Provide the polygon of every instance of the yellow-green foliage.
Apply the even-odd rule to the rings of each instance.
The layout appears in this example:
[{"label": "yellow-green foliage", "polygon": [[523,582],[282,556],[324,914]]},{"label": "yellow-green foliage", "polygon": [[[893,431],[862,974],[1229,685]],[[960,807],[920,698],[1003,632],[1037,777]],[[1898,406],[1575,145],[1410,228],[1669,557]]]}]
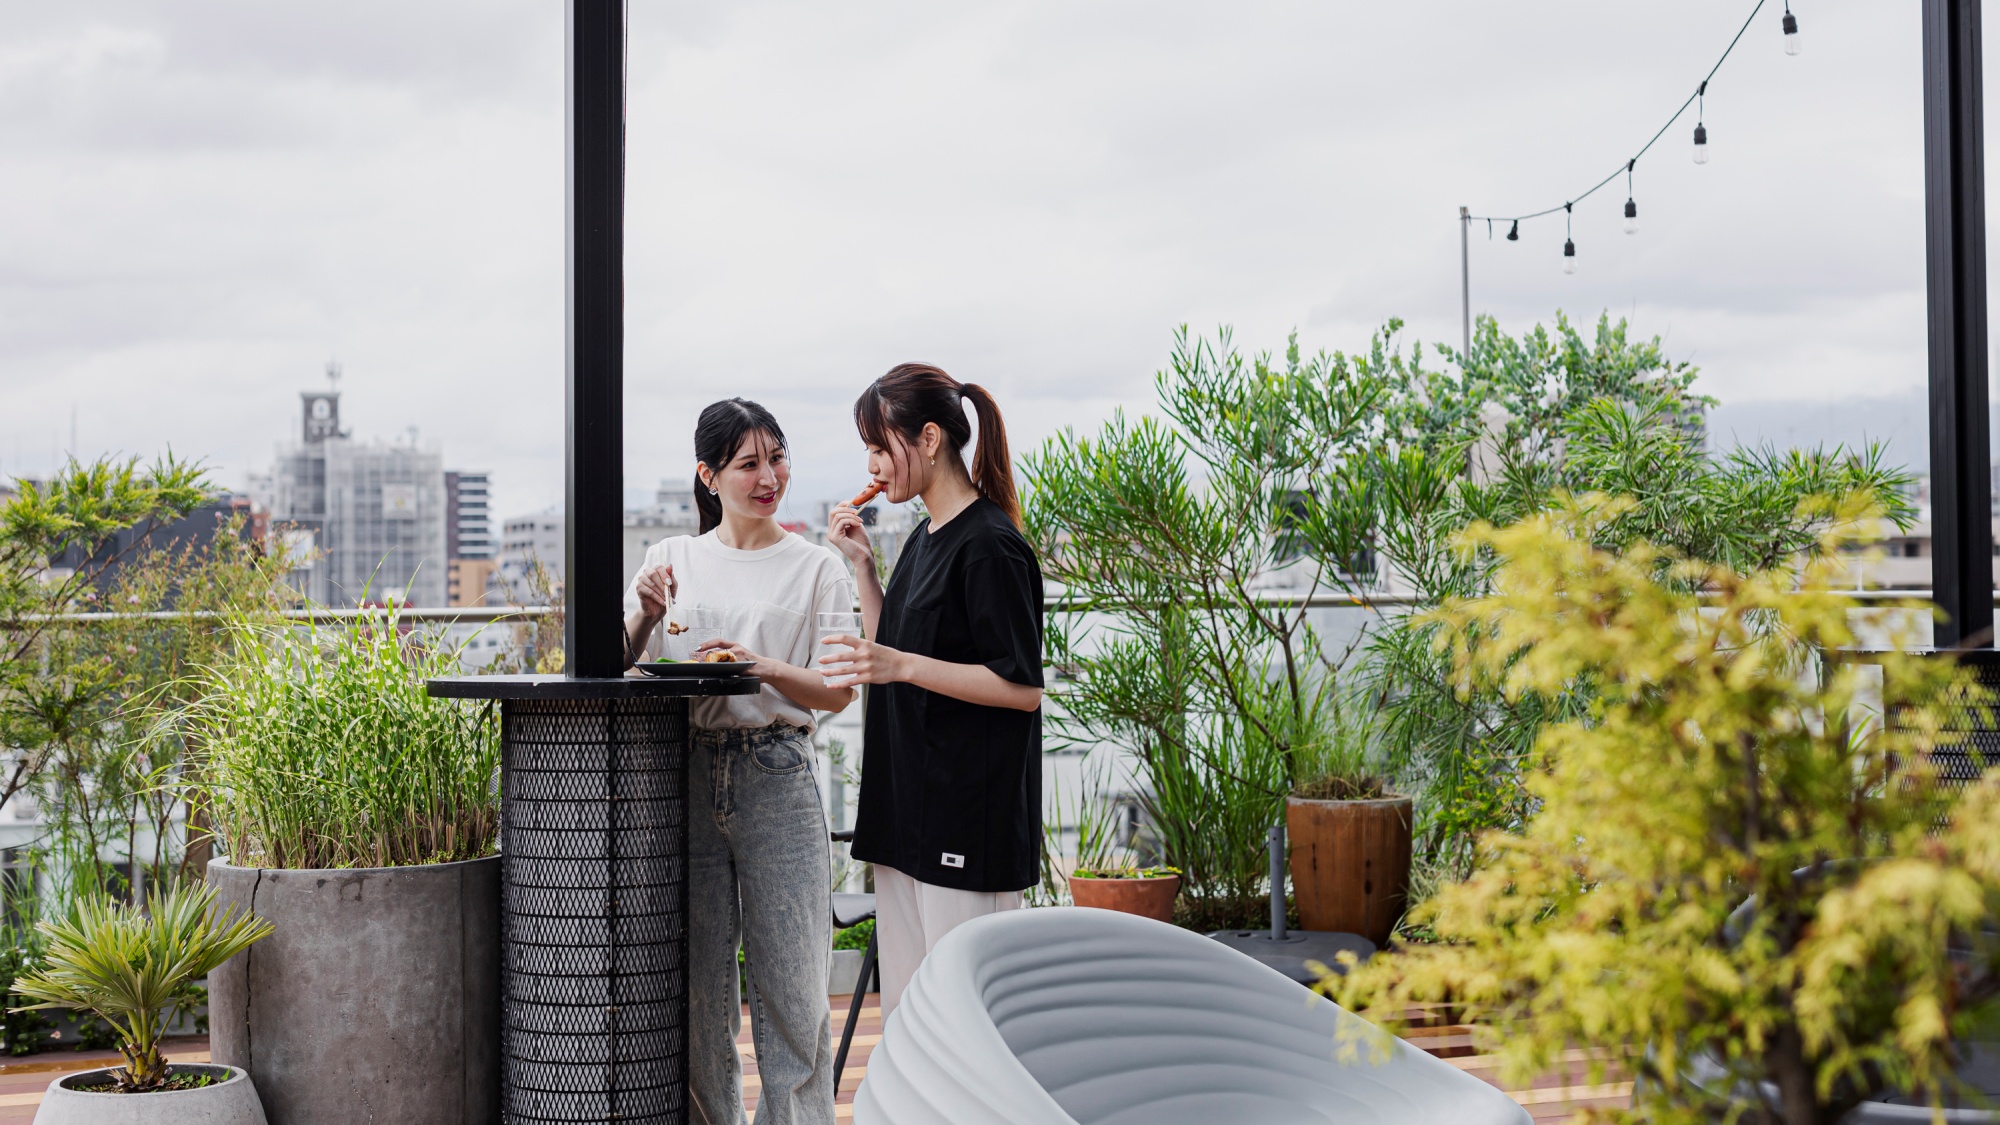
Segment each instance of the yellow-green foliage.
[{"label": "yellow-green foliage", "polygon": [[125,1066],[115,1076],[118,1087],[130,1091],[156,1090],[168,1080],[167,1065],[159,1043],[170,1012],[188,1003],[187,987],[273,931],[267,921],[229,909],[216,915],[213,888],[200,884],[188,884],[148,896],[144,910],[95,896],[81,900],[67,919],[37,923],[50,942],[46,967],[14,981],[13,992],[37,1002],[14,1010],[68,1008],[101,1016],[117,1030]]},{"label": "yellow-green foliage", "polygon": [[[1643,545],[1616,555],[1590,546],[1589,531],[1621,504],[1594,497],[1506,529],[1474,528],[1464,548],[1491,551],[1501,564],[1492,596],[1447,605],[1437,613],[1461,690],[1480,683],[1516,697],[1588,682],[1596,701],[1587,717],[1544,729],[1527,785],[1538,808],[1521,834],[1488,834],[1480,869],[1417,909],[1444,940],[1387,955],[1326,986],[1346,1003],[1390,1019],[1415,1002],[1461,1003],[1485,1028],[1514,1081],[1549,1070],[1576,1048],[1589,1048],[1598,1074],[1615,1065],[1640,1075],[1640,1105],[1603,1119],[1690,1122],[1730,1118],[1718,1094],[1748,1078],[1766,1082],[1767,1111],[1785,1122],[1828,1122],[1867,1094],[1891,1086],[1949,1098],[1953,1041],[1991,1006],[2000,954],[1986,921],[2000,908],[2000,786],[1992,777],[1960,798],[1934,784],[1926,755],[1972,689],[1950,662],[1889,651],[1870,662],[1821,658],[1851,645],[1850,601],[1831,589],[1832,567],[1742,575],[1678,563]],[[1690,1083],[1705,1058],[1720,1061],[1731,1077]]]}]

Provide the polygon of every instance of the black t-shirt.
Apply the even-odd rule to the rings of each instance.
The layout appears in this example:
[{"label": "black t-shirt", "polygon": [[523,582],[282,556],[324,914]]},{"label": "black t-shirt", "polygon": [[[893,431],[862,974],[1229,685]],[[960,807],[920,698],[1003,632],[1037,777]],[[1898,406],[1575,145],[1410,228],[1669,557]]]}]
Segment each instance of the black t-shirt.
[{"label": "black t-shirt", "polygon": [[[924,883],[974,892],[1002,892],[1027,888],[1039,880],[1041,788],[1041,713],[970,704],[905,682],[868,688],[863,771],[852,855],[857,859],[886,865]],[[1042,577],[1036,553],[1000,507],[982,497],[934,533],[926,520],[910,536],[887,586],[876,641],[892,648],[953,663],[984,665],[1012,683],[1042,687]]]}]

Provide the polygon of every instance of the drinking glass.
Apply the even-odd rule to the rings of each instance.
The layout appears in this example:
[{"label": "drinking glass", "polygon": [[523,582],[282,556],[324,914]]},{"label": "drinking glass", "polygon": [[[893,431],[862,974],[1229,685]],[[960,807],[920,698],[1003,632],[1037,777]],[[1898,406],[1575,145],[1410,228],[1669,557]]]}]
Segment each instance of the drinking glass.
[{"label": "drinking glass", "polygon": [[[816,616],[816,642],[835,636],[860,636],[863,629],[863,616],[857,612],[819,612]],[[816,643],[812,663],[821,670],[825,687],[840,687],[849,685],[854,677],[843,674],[843,670],[852,666],[845,662],[819,664],[820,658],[830,655],[838,656],[851,655],[855,650],[849,645],[828,645]]]}]

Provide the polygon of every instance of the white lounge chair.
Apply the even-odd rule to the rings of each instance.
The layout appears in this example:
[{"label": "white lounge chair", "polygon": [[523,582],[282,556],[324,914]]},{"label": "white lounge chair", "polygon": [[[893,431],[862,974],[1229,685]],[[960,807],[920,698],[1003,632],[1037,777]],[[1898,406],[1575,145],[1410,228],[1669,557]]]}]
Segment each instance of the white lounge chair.
[{"label": "white lounge chair", "polygon": [[1530,1115],[1502,1092],[1399,1040],[1385,1059],[1364,1040],[1346,1062],[1339,1030],[1364,1021],[1249,957],[1192,932],[1136,916],[1096,909],[1048,908],[1005,912],[976,919],[953,931],[930,953],[889,1020],[855,1100],[854,1125],[1329,1125],[1529,1125]]}]

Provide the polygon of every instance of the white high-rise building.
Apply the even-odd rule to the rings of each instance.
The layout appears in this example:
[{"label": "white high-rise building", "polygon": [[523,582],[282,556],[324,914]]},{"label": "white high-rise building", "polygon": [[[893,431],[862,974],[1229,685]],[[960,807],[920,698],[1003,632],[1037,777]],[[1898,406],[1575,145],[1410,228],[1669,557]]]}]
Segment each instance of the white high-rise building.
[{"label": "white high-rise building", "polygon": [[441,452],[419,447],[413,431],[405,442],[356,441],[340,427],[338,390],[302,392],[303,420],[300,442],[282,448],[268,482],[271,527],[297,562],[292,583],[317,604],[348,607],[362,601],[404,601],[417,606],[446,605],[446,500]]},{"label": "white high-rise building", "polygon": [[485,472],[456,471],[444,473],[447,511],[446,540],[447,558],[491,560],[496,557],[496,545],[492,530],[490,510],[490,474]]},{"label": "white high-rise building", "polygon": [[499,576],[512,599],[525,605],[537,593],[531,589],[530,575],[537,562],[543,567],[549,580],[559,589],[565,564],[565,510],[560,506],[554,506],[539,512],[507,518],[503,522],[498,554]]}]

